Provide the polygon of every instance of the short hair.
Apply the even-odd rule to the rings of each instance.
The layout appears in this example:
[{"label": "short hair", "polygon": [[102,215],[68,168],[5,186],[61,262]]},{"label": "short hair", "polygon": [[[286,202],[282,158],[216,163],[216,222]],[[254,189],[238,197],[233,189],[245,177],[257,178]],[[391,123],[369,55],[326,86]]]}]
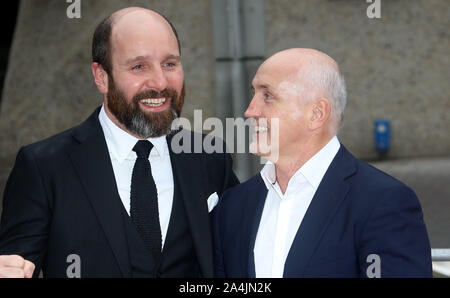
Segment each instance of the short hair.
[{"label": "short hair", "polygon": [[[107,17],[97,26],[93,36],[92,47],[92,61],[100,64],[106,72],[110,75],[112,71],[111,52],[111,39],[112,27],[114,19],[113,13]],[[176,38],[180,56],[181,54],[181,46],[177,31],[171,22],[164,15],[157,11],[152,9],[148,9],[158,14],[166,20],[169,24]]]},{"label": "short hair", "polygon": [[[344,112],[347,100],[347,94],[345,80],[343,75],[337,67],[328,63],[315,62],[310,62],[309,67],[305,67],[297,74],[307,79],[307,82],[305,88],[305,92],[316,92],[313,90],[321,90],[325,92],[327,97],[331,103],[331,117],[336,124],[336,131],[338,131],[342,124],[344,116]],[[310,96],[308,100],[314,100]]]},{"label": "short hair", "polygon": [[329,94],[332,106],[332,117],[336,120],[338,125],[337,130],[342,125],[344,117],[344,112],[347,100],[347,95],[345,79],[342,73],[337,69],[332,68],[328,71],[324,73],[324,86],[328,93]]}]

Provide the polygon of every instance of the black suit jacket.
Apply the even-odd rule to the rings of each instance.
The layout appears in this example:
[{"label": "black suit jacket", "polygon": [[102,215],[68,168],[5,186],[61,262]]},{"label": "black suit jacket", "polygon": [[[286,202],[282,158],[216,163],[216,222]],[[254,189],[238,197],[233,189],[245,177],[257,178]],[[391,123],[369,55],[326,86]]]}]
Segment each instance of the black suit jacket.
[{"label": "black suit jacket", "polygon": [[[41,266],[45,277],[66,277],[66,270],[73,260],[67,259],[72,254],[79,255],[81,263],[81,277],[129,277],[131,273],[124,227],[121,218],[122,203],[118,194],[116,183],[105,139],[98,119],[99,107],[85,122],[78,126],[48,139],[22,148],[19,152],[13,169],[6,186],[4,196],[0,235],[0,254],[18,254],[31,261],[36,265],[35,275],[39,273]],[[237,179],[232,170],[232,161],[229,154],[182,153],[174,155],[171,145],[172,135],[167,137],[170,153],[176,195],[181,195],[185,206],[190,229],[201,272],[204,277],[211,277],[213,273],[213,256],[210,221],[207,203],[207,197],[216,191],[220,196],[224,190],[238,183]],[[193,133],[186,131],[181,131],[191,137]]]},{"label": "black suit jacket", "polygon": [[[399,181],[363,162],[355,159],[342,145],[324,176],[306,212],[289,251],[284,267],[284,277],[369,277],[374,273],[379,272],[381,277],[432,277],[431,250],[419,200],[411,189]],[[268,190],[259,173],[247,181],[226,191],[221,199],[215,214],[214,226],[216,275],[220,277],[237,278],[255,277],[254,246]]]}]

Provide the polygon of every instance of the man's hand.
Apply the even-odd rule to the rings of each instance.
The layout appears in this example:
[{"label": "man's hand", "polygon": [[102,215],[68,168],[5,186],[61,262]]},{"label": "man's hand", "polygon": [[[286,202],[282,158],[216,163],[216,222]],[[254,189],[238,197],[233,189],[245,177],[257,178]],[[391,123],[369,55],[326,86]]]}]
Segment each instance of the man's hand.
[{"label": "man's hand", "polygon": [[26,260],[20,256],[16,255],[0,255],[0,278],[31,278],[35,269],[35,265],[31,262]]}]

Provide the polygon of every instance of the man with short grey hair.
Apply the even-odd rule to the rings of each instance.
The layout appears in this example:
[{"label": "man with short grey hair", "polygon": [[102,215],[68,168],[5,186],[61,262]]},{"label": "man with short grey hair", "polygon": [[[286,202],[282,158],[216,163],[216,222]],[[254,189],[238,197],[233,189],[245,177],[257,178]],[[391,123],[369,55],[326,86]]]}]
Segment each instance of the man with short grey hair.
[{"label": "man with short grey hair", "polygon": [[268,278],[285,277],[432,277],[430,245],[419,201],[413,191],[401,182],[353,157],[339,141],[336,135],[342,122],[346,99],[345,82],[336,62],[326,54],[312,49],[289,49],[275,54],[263,63],[258,70],[252,83],[254,94],[245,115],[254,119],[255,127],[252,146],[257,155],[267,156],[269,160],[260,173],[245,182],[226,191],[221,199],[215,214],[214,224],[216,276],[233,278],[258,277]]}]

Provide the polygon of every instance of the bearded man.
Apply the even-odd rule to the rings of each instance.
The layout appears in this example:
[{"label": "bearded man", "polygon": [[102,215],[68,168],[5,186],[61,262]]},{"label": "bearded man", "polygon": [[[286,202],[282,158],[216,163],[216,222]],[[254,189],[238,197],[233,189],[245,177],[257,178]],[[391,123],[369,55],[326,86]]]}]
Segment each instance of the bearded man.
[{"label": "bearded man", "polygon": [[[232,161],[230,155],[223,153],[206,154],[174,153],[171,142],[174,133],[171,129],[173,120],[180,115],[184,100],[184,76],[181,61],[180,45],[175,28],[164,16],[152,10],[133,7],[116,11],[99,24],[94,34],[92,52],[93,56],[92,71],[96,86],[104,98],[103,104],[82,124],[50,138],[22,148],[19,152],[5,190],[0,236],[0,277],[37,277],[42,268],[43,277],[205,277],[213,277],[213,255],[209,212],[213,207],[215,199],[227,188],[239,183],[232,170]],[[177,131],[191,135],[189,131]]]}]

